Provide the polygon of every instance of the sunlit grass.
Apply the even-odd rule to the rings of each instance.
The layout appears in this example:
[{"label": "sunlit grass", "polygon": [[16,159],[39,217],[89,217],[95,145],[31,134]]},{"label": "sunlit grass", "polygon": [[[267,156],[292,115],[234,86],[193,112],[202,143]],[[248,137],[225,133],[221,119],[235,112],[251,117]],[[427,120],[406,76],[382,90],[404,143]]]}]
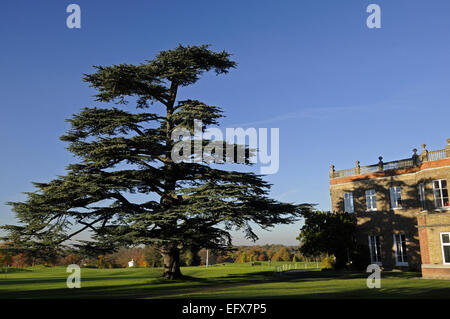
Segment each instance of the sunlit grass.
[{"label": "sunlit grass", "polygon": [[[221,264],[212,266],[182,267],[182,273],[187,277],[182,280],[170,281],[162,279],[162,268],[140,268],[106,269],[81,268],[81,289],[68,289],[66,283],[68,274],[65,267],[46,267],[40,266],[32,268],[3,270],[0,274],[0,298],[450,298],[450,281],[422,280],[419,273],[382,272],[381,289],[368,289],[366,283],[367,273],[320,271],[315,263],[297,263],[297,271],[293,263],[264,263],[253,265],[249,264]],[[275,272],[275,267],[283,264],[290,264],[291,270],[282,274]]]}]

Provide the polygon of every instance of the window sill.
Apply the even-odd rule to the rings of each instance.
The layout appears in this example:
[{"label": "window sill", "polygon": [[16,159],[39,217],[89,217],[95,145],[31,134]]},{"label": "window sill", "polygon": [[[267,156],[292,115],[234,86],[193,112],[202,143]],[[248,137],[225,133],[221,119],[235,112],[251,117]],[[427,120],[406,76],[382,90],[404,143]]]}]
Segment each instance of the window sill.
[{"label": "window sill", "polygon": [[407,262],[403,263],[404,262],[400,263],[396,263],[396,266],[401,267],[407,267],[408,265],[408,263]]},{"label": "window sill", "polygon": [[368,210],[364,211],[366,212],[375,212],[378,210],[376,209],[370,209]]},{"label": "window sill", "polygon": [[450,211],[450,207],[445,207],[443,208],[435,208],[435,211]]}]

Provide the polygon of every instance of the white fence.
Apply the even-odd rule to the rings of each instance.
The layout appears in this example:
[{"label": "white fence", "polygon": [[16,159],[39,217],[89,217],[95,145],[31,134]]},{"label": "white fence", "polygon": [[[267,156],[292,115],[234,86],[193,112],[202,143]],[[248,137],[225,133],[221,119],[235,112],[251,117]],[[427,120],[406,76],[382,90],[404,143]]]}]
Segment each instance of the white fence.
[{"label": "white fence", "polygon": [[308,266],[309,263],[305,261],[303,266],[302,263],[295,263],[293,265],[292,263],[288,264],[277,265],[274,267],[274,271],[278,273],[282,273],[288,271],[295,270],[300,269],[298,270],[305,269],[318,269],[319,267],[319,261],[315,262],[315,267]]}]

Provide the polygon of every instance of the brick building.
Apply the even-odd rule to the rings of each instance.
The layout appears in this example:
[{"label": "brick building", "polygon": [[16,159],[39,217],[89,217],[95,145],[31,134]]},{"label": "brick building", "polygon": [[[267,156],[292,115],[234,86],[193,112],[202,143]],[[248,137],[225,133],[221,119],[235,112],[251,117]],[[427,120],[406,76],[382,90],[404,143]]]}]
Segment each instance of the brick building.
[{"label": "brick building", "polygon": [[383,163],[383,158],[379,156],[379,162],[375,165],[361,166],[358,160],[354,168],[338,171],[331,165],[330,176],[330,193],[333,212],[337,213],[345,211],[356,214],[357,220],[356,242],[369,247],[371,263],[376,263],[387,269],[397,268],[422,270],[423,277],[434,278],[450,278],[450,206],[447,186],[450,181],[450,138],[445,148],[437,151],[428,151],[423,143],[420,155],[415,148],[412,157],[406,159]]}]

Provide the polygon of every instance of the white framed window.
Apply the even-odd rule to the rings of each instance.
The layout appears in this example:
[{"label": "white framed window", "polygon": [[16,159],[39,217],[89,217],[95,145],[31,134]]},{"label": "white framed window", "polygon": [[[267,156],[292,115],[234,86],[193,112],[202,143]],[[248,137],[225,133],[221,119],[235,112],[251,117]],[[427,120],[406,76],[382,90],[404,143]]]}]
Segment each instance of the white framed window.
[{"label": "white framed window", "polygon": [[419,198],[420,202],[422,209],[422,210],[426,210],[426,203],[425,190],[424,183],[420,183],[418,184]]},{"label": "white framed window", "polygon": [[372,190],[367,190],[365,191],[366,199],[366,203],[367,211],[374,211],[377,209],[376,206],[376,194],[374,189],[370,189]]},{"label": "white framed window", "polygon": [[400,208],[402,207],[401,198],[401,188],[398,186],[394,187],[391,187],[390,190],[391,208]]},{"label": "white framed window", "polygon": [[380,243],[379,236],[369,235],[368,237],[370,253],[371,261],[372,264],[377,264],[381,265],[381,247]]},{"label": "white framed window", "polygon": [[448,194],[447,183],[445,179],[440,179],[442,180],[434,180],[433,183],[433,190],[435,203],[435,207],[438,208],[450,208],[450,206]]},{"label": "white framed window", "polygon": [[406,238],[404,234],[394,234],[394,248],[396,260],[396,265],[399,266],[406,266],[408,265],[406,249]]},{"label": "white framed window", "polygon": [[440,233],[441,239],[442,253],[443,259],[443,263],[446,264],[450,264],[450,232],[445,232],[447,233]]},{"label": "white framed window", "polygon": [[354,213],[354,209],[353,194],[352,192],[345,192],[344,195],[344,211],[350,213]]}]

